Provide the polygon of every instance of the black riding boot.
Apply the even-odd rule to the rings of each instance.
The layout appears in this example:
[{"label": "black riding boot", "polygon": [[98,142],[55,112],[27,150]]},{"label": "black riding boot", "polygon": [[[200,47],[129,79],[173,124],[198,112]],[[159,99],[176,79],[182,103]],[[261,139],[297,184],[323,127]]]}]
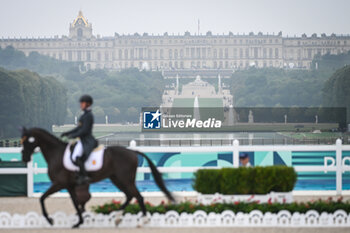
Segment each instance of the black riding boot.
[{"label": "black riding boot", "polygon": [[80,157],[79,156],[76,160],[77,165],[79,168],[79,170],[77,180],[77,184],[79,185],[88,184],[89,182],[89,178],[85,169],[84,162],[84,160]]}]

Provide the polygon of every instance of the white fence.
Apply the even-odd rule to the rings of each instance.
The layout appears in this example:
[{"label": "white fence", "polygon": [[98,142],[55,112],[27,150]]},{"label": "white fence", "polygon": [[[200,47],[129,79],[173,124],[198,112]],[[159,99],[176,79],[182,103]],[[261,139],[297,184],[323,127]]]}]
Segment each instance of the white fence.
[{"label": "white fence", "polygon": [[[342,174],[346,171],[350,171],[350,166],[346,165],[345,161],[350,161],[350,157],[346,157],[342,158],[342,151],[350,151],[350,145],[342,145],[342,141],[338,139],[335,145],[260,145],[262,146],[254,145],[244,145],[240,146],[238,140],[233,140],[233,146],[191,146],[161,147],[139,146],[136,145],[135,141],[131,141],[129,148],[141,151],[145,153],[150,152],[233,152],[233,167],[239,167],[239,152],[241,151],[245,152],[250,151],[250,152],[263,151],[335,151],[336,155],[336,159],[329,157],[325,157],[324,162],[324,166],[294,166],[294,169],[298,172],[336,172],[336,193],[341,196],[342,192]],[[27,191],[28,197],[33,197],[33,191],[34,182],[33,178],[34,174],[47,173],[47,168],[39,168],[32,161],[28,163],[26,168],[0,168],[0,174],[27,174]],[[213,169],[213,167],[158,167],[159,171],[163,173],[194,172],[200,169],[207,169],[205,168]],[[0,153],[20,153],[21,148],[0,148]],[[140,167],[136,172],[145,173],[149,173],[150,169],[147,167]],[[330,165],[326,164],[331,161]]]},{"label": "white fence", "polygon": [[[192,214],[186,213],[180,214],[174,211],[169,211],[164,214],[155,213],[151,216],[148,212],[148,221],[141,217],[142,213],[133,215],[128,213],[121,217],[116,211],[108,215],[97,214],[89,212],[83,214],[85,221],[81,228],[114,228],[116,225],[116,221],[120,219],[121,221],[118,227],[123,228],[131,228],[140,226],[147,227],[160,227],[164,228],[177,227],[179,228],[188,227],[260,227],[258,228],[267,227],[304,227],[325,227],[329,228],[340,227],[346,228],[350,227],[350,216],[343,210],[338,210],[333,213],[329,213],[323,212],[320,214],[314,210],[308,210],[305,214],[296,212],[292,214],[286,210],[282,210],[277,213],[266,212],[265,214],[258,210],[254,210],[249,213],[235,213],[229,210],[217,214],[212,212],[208,214],[204,211],[198,210]],[[23,215],[16,214],[12,215],[6,212],[0,212],[0,229],[7,229],[12,228],[22,229],[47,228],[51,227],[43,216],[35,212],[30,212]],[[57,212],[51,216],[55,222],[53,228],[69,228],[79,220],[76,214],[67,214],[63,212]]]}]

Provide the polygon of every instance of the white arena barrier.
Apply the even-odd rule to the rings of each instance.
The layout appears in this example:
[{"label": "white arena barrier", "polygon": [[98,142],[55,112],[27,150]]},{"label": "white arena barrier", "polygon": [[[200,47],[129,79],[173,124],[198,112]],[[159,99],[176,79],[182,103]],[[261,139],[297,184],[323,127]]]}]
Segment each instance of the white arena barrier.
[{"label": "white arena barrier", "polygon": [[[235,213],[228,210],[219,214],[213,213],[208,214],[200,210],[191,214],[185,213],[179,214],[174,211],[170,211],[164,214],[155,213],[152,215],[148,213],[148,220],[146,224],[141,213],[134,215],[128,213],[121,217],[121,221],[118,227],[123,228],[132,228],[140,226],[147,227],[151,227],[166,228],[175,227],[179,228],[184,227],[284,227],[286,228],[293,227],[350,227],[350,215],[343,210],[338,210],[333,213],[328,213],[324,212],[320,214],[314,210],[310,210],[304,214],[296,212],[292,214],[284,209],[276,214],[268,212],[264,214],[258,210],[254,210],[249,213]],[[0,229],[49,228],[70,228],[78,221],[78,217],[73,214],[69,215],[63,212],[57,212],[51,216],[54,221],[54,225],[50,226],[42,215],[35,212],[29,212],[23,215],[15,214],[12,215],[6,212],[0,212]],[[108,215],[98,214],[87,212],[83,214],[85,221],[81,228],[112,228],[116,227],[116,221],[120,215],[116,212],[113,212]]]}]

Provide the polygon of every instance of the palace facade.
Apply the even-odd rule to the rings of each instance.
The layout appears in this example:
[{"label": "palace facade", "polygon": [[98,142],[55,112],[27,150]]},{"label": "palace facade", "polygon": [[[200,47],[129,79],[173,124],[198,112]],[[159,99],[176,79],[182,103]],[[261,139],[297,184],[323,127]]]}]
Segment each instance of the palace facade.
[{"label": "palace facade", "polygon": [[345,53],[350,50],[350,35],[319,35],[306,36],[305,34],[300,37],[283,37],[281,32],[274,35],[260,33],[244,35],[236,35],[232,33],[225,35],[215,35],[208,31],[205,35],[191,35],[188,31],[183,35],[171,35],[167,33],[160,35],[139,34],[129,35],[120,35],[116,33],[111,37],[95,36],[92,32],[92,26],[80,11],[77,17],[70,25],[68,36],[48,38],[35,38],[0,39],[1,48],[12,46],[28,55],[32,52],[37,52],[61,60],[83,62],[87,69],[105,68],[110,69],[119,69],[133,67],[156,70],[201,70],[211,70],[215,69],[230,70],[243,69],[250,66],[309,69],[313,58],[317,55]]}]

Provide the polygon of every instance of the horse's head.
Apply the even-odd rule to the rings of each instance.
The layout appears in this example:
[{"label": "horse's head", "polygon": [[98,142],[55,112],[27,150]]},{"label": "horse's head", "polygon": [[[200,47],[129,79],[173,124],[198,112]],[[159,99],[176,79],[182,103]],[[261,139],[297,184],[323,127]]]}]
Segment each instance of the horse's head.
[{"label": "horse's head", "polygon": [[31,131],[32,130],[27,130],[24,126],[21,131],[22,131],[21,140],[21,144],[23,145],[22,156],[22,161],[27,163],[28,162],[31,160],[31,156],[33,153],[36,147],[38,147],[37,141],[36,139],[33,135]]}]

